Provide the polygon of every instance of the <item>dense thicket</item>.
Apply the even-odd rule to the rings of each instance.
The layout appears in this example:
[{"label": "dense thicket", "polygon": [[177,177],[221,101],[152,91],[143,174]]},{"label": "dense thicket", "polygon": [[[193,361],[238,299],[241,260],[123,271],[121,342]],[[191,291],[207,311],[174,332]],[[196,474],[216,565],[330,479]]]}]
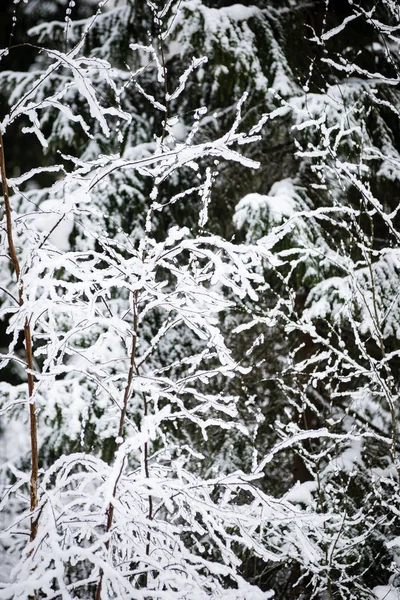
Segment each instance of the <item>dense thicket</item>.
[{"label": "dense thicket", "polygon": [[1,483],[0,596],[5,598],[260,599],[274,596],[277,600],[399,598],[399,462],[398,407],[400,340],[399,180],[400,176],[400,10],[393,0],[256,1],[240,4],[202,0],[29,2],[5,4],[1,18],[0,128],[6,157],[1,157],[3,196],[1,272]]}]

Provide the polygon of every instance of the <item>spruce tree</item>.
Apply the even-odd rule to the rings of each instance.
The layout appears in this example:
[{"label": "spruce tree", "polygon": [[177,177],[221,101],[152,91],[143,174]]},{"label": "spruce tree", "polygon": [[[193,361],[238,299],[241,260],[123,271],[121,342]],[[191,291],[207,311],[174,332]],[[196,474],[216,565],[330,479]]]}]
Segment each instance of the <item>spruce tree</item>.
[{"label": "spruce tree", "polygon": [[4,528],[0,541],[4,598],[216,598],[349,599],[396,597],[398,531],[398,294],[399,284],[397,195],[399,166],[399,9],[391,0],[357,3],[344,0],[234,3],[193,0],[162,2],[29,2],[10,5],[1,57],[3,206],[2,315],[2,504]]}]

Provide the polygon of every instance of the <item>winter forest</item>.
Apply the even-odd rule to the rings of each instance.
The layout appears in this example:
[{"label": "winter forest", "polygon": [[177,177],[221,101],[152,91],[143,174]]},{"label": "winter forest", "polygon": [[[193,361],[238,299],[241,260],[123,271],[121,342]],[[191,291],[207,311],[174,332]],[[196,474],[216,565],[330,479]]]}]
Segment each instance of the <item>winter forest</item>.
[{"label": "winter forest", "polygon": [[1,0],[0,13],[0,600],[400,600],[400,9],[397,0],[208,0]]}]

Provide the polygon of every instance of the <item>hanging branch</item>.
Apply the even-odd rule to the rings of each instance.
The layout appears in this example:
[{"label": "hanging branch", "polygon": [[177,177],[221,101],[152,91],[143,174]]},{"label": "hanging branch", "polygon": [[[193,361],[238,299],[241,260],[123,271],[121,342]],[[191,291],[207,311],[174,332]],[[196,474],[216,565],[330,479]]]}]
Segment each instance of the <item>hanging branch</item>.
[{"label": "hanging branch", "polygon": [[[33,542],[36,538],[38,526],[37,518],[34,517],[34,513],[38,505],[38,448],[37,433],[36,404],[33,398],[34,391],[33,360],[32,339],[30,325],[28,318],[26,317],[24,327],[25,351],[28,388],[30,423],[31,457],[30,500],[30,509],[32,513],[30,527],[30,542]],[[18,303],[21,308],[24,304],[23,295],[23,283],[21,277],[21,271],[19,262],[14,243],[11,209],[7,182],[3,138],[0,130],[0,167],[6,219],[6,229],[9,251],[13,268],[15,272],[19,288],[18,293]]]}]

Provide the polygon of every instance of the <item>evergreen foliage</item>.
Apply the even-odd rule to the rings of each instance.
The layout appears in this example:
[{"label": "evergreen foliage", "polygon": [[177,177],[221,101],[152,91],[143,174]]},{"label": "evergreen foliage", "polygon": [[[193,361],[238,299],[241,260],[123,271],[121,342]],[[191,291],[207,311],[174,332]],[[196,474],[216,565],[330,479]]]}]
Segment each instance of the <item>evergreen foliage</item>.
[{"label": "evergreen foliage", "polygon": [[2,15],[0,157],[3,196],[0,311],[1,323],[0,599],[114,599],[349,600],[400,598],[399,552],[400,476],[399,440],[400,274],[398,197],[400,173],[400,10],[394,0],[255,1],[241,4],[200,0],[30,1],[8,3]]}]

